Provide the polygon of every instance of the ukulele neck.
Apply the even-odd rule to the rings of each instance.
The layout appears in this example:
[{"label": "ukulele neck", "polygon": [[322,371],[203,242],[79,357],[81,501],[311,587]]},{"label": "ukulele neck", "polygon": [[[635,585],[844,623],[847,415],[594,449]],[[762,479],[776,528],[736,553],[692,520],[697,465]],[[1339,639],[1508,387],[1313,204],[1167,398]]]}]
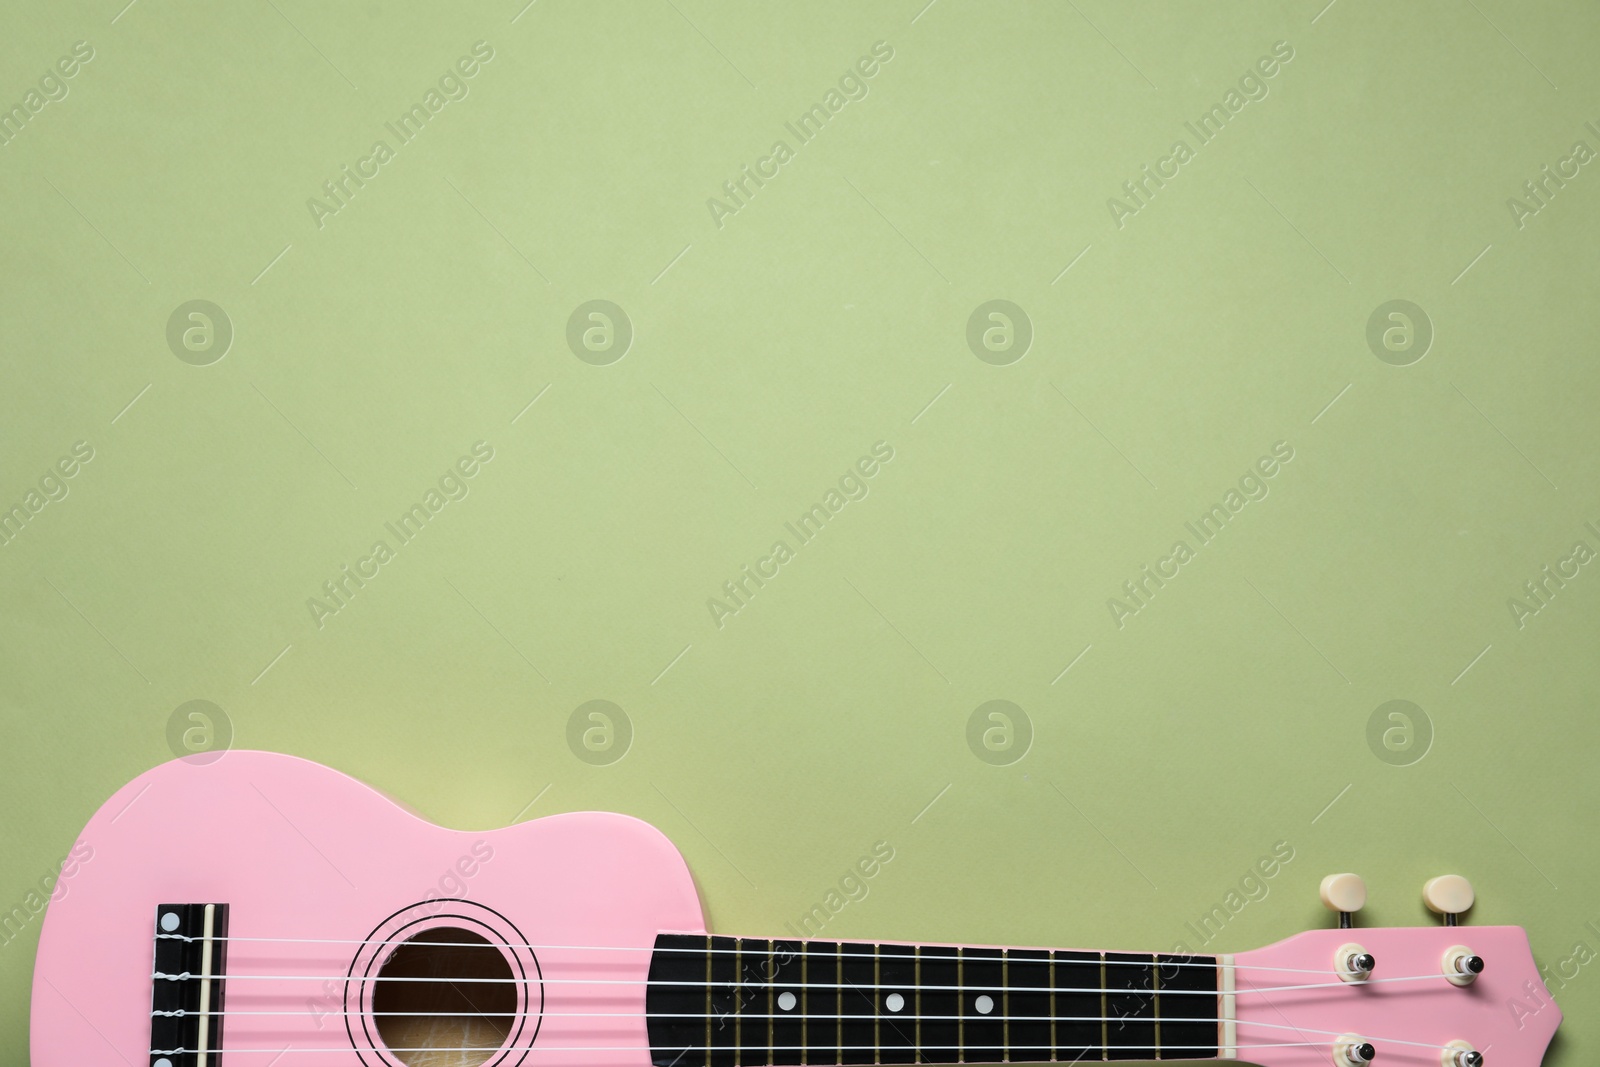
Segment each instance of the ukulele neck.
[{"label": "ukulele neck", "polygon": [[1207,1059],[1230,1055],[1231,986],[1218,957],[810,940],[774,941],[716,936],[663,934],[655,941],[645,1007],[653,1060],[657,1067],[755,1067],[787,1065],[1061,1062],[1100,1060]]}]

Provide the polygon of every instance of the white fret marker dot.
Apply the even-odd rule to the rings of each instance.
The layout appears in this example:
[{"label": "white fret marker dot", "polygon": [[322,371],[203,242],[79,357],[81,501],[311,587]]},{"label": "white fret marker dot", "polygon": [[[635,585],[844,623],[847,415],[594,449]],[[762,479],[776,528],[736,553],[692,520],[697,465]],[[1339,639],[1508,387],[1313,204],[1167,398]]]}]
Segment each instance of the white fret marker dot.
[{"label": "white fret marker dot", "polygon": [[172,1067],[171,1061],[165,1058],[161,1058],[154,1062],[153,1067]]},{"label": "white fret marker dot", "polygon": [[974,1002],[974,1007],[979,1014],[987,1015],[993,1010],[994,1002],[990,996],[986,995],[979,995]]},{"label": "white fret marker dot", "polygon": [[885,999],[885,1005],[889,1012],[900,1012],[904,1006],[904,997],[898,993],[891,993]]},{"label": "white fret marker dot", "polygon": [[176,930],[180,923],[180,919],[176,913],[168,912],[163,915],[161,919],[161,926],[164,931],[170,933]]},{"label": "white fret marker dot", "polygon": [[796,996],[791,992],[785,991],[778,998],[778,1004],[781,1010],[786,1011],[790,1011],[795,1008],[797,1001]]}]

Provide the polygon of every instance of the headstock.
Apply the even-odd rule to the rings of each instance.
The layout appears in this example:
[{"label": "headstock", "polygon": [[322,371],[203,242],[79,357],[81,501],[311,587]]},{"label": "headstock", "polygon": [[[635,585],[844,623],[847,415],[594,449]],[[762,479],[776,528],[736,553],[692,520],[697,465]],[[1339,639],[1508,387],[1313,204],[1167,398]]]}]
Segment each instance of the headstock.
[{"label": "headstock", "polygon": [[1310,931],[1266,947],[1232,957],[1234,1025],[1238,1059],[1273,1067],[1418,1067],[1538,1067],[1562,1015],[1542,980],[1521,927],[1468,927],[1456,925],[1456,917],[1472,905],[1472,889],[1465,879],[1451,875],[1429,881],[1423,895],[1430,908],[1444,915],[1445,926],[1355,929],[1350,916],[1364,904],[1365,888],[1355,875],[1334,875],[1323,881],[1323,902],[1341,915],[1339,929]]}]

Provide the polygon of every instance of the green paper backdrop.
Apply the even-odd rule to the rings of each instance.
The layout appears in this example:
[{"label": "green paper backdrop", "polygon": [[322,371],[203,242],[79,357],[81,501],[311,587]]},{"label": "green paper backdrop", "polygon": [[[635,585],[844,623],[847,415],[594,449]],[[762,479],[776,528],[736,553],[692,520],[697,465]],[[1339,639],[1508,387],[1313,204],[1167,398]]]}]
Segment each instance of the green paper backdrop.
[{"label": "green paper backdrop", "polygon": [[877,841],[896,858],[826,922],[828,935],[1167,949],[1281,841],[1294,856],[1204,949],[1239,950],[1330,921],[1315,897],[1323,873],[1355,869],[1372,887],[1365,923],[1425,923],[1420,883],[1449,870],[1475,880],[1478,922],[1525,924],[1567,1018],[1550,1064],[1587,1063],[1600,1041],[1600,979],[1574,953],[1600,947],[1593,844],[1600,579],[1600,375],[1595,365],[1600,10],[1580,2],[930,3],[476,0],[455,4],[66,2],[0,12],[0,270],[0,700],[4,716],[0,905],[27,918],[0,937],[0,1059],[22,1062],[36,932],[26,901],[106,795],[159,760],[218,744],[289,751],[353,773],[448,826],[489,827],[569,809],[621,810],[657,823],[687,853],[716,931],[771,935],[800,920]]}]

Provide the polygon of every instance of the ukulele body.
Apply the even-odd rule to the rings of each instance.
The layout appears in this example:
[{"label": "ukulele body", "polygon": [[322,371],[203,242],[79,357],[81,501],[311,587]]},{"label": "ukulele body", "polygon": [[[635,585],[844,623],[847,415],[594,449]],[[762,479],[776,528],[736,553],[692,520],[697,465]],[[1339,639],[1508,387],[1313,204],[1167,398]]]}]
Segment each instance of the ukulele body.
[{"label": "ukulele body", "polygon": [[[376,973],[393,943],[441,922],[504,945],[537,947],[510,949],[521,1025],[513,1021],[514,1045],[538,1050],[521,1062],[644,1067],[650,1062],[644,999],[651,947],[659,931],[704,932],[703,914],[692,878],[677,849],[650,824],[608,812],[560,814],[480,833],[450,830],[428,823],[361,782],[310,761],[266,752],[230,751],[213,763],[168,762],[131,781],[97,812],[79,838],[79,869],[57,889],[42,926],[33,987],[30,1040],[33,1067],[150,1063],[152,966],[158,903],[228,903],[234,941],[227,943],[222,1063],[229,1067],[267,1067],[273,1051],[293,1047],[275,1067],[321,1067],[390,1064],[392,1059],[373,1052],[375,1023],[347,993],[377,984],[345,982],[346,976]],[[630,946],[632,951],[575,951],[537,946]],[[256,936],[297,939],[291,943],[242,941]],[[577,974],[600,982],[561,983]],[[416,1061],[449,1065],[450,1056]],[[232,1048],[272,1050],[234,1055]]]}]

